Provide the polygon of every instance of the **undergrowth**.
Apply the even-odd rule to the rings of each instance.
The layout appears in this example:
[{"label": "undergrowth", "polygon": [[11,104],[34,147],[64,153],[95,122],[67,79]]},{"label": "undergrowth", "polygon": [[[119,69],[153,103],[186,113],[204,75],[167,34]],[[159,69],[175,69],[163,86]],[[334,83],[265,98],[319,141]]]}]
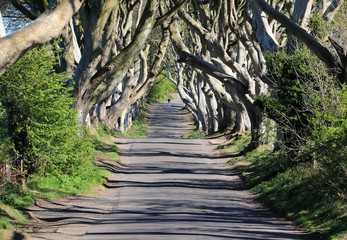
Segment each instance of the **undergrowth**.
[{"label": "undergrowth", "polygon": [[[263,146],[252,151],[248,152],[241,157],[231,159],[230,163],[235,164],[238,168],[247,186],[265,202],[279,212],[306,229],[319,239],[346,239],[347,235],[347,205],[345,199],[334,191],[322,172],[313,162],[294,163],[288,160],[286,154],[282,151],[272,152],[268,146]],[[243,150],[247,143],[244,137],[240,137],[220,148],[232,148],[235,152]]]},{"label": "undergrowth", "polygon": [[[109,134],[102,129],[97,133],[91,133],[89,137],[94,149],[94,155],[95,163],[86,163],[83,167],[88,174],[79,174],[61,175],[47,174],[44,176],[36,175],[32,175],[27,179],[25,187],[17,183],[5,182],[2,187],[0,193],[0,229],[14,229],[18,228],[20,224],[28,223],[30,220],[23,212],[17,209],[30,206],[35,203],[35,199],[45,198],[46,199],[56,199],[65,196],[74,196],[88,194],[92,194],[97,188],[101,188],[102,184],[106,182],[107,176],[113,168],[113,163],[120,163],[120,158],[118,155],[118,147],[113,142],[109,140]],[[107,163],[100,162],[107,160]],[[77,173],[82,172],[78,170]]]},{"label": "undergrowth", "polygon": [[[30,220],[28,216],[15,208],[4,204],[2,203],[0,203],[0,229],[15,229],[18,225],[19,224],[25,224],[30,222]],[[1,236],[0,234],[0,238],[1,240]]]}]

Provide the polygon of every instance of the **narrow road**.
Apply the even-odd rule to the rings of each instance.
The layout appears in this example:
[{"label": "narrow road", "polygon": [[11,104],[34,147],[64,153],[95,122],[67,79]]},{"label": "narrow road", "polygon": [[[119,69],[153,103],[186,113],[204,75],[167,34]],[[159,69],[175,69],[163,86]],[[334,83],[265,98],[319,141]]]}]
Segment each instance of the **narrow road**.
[{"label": "narrow road", "polygon": [[109,184],[118,188],[117,202],[112,211],[102,220],[88,231],[81,239],[85,240],[120,239],[153,240],[157,239],[164,240],[169,239],[182,240],[205,239],[282,239],[300,239],[303,235],[291,226],[280,220],[271,216],[254,202],[251,194],[245,189],[237,176],[230,171],[224,160],[213,158],[211,154],[212,149],[205,140],[187,140],[179,138],[186,127],[187,115],[183,110],[181,102],[172,102],[170,109],[166,104],[155,104],[152,108],[149,131],[147,139],[132,139],[127,141],[127,149],[121,151],[122,162],[126,165]]}]

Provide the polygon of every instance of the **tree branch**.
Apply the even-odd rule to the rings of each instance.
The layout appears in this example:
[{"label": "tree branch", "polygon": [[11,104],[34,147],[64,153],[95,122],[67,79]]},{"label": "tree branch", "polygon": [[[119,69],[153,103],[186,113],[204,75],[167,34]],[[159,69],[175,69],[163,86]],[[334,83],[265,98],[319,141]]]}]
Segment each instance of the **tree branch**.
[{"label": "tree branch", "polygon": [[84,1],[85,0],[54,0],[56,1],[51,1],[51,3],[44,13],[39,16],[38,18],[25,28],[18,31],[10,35],[0,38],[0,76],[22,56],[33,47],[37,46],[57,37],[68,23],[76,11],[78,11]]},{"label": "tree branch", "polygon": [[291,32],[295,36],[307,45],[308,48],[321,60],[326,64],[328,68],[333,69],[334,72],[337,69],[344,69],[336,60],[333,54],[316,40],[315,40],[313,36],[308,33],[302,28],[296,24],[283,14],[270,6],[266,1],[262,0],[254,0],[265,13],[279,22]]}]

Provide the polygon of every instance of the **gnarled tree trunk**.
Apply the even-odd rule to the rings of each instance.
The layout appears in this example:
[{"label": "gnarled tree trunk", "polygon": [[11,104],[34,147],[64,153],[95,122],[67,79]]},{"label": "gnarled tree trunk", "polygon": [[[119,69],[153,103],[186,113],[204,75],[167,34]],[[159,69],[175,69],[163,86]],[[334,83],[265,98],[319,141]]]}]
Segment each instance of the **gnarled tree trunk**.
[{"label": "gnarled tree trunk", "polygon": [[26,27],[2,38],[0,38],[0,76],[22,56],[33,47],[37,46],[58,37],[64,28],[69,22],[72,17],[79,9],[84,1],[82,0],[56,0],[51,2],[47,9],[34,21]]}]

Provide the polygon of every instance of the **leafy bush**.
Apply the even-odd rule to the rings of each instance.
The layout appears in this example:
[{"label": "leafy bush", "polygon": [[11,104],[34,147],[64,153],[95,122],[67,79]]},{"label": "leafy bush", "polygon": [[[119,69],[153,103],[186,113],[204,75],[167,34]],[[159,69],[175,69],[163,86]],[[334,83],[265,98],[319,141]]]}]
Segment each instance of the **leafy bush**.
[{"label": "leafy bush", "polygon": [[40,49],[36,48],[29,52],[7,71],[0,79],[0,99],[7,110],[8,126],[8,134],[14,146],[11,155],[11,165],[18,170],[24,170],[20,173],[27,176],[34,173],[75,174],[81,167],[91,160],[91,146],[78,125],[77,116],[77,111],[71,108],[74,99],[71,95],[73,88],[69,82],[72,76],[68,73],[55,73],[53,67],[58,61],[58,51],[51,46],[45,46]]},{"label": "leafy bush", "polygon": [[315,101],[315,107],[313,110],[315,117],[311,119],[312,131],[307,144],[307,153],[314,161],[321,172],[321,175],[325,177],[325,181],[338,193],[338,195],[347,200],[347,129],[347,90],[346,86],[342,86],[342,89],[337,89],[329,91],[324,97],[318,94],[314,95]]},{"label": "leafy bush", "polygon": [[290,56],[284,51],[269,55],[267,59],[268,63],[269,77],[274,83],[277,90],[271,96],[262,96],[257,99],[256,103],[269,117],[275,121],[282,134],[280,151],[275,153],[255,156],[250,158],[252,163],[246,170],[246,182],[261,196],[269,201],[288,216],[294,217],[311,231],[319,233],[327,236],[346,231],[347,221],[346,213],[347,187],[347,90],[346,86],[341,84],[326,68],[319,60],[304,47]]},{"label": "leafy bush", "polygon": [[307,135],[309,135],[311,130],[310,121],[309,121],[312,116],[312,111],[308,108],[306,100],[308,95],[312,94],[311,89],[306,87],[307,83],[311,83],[315,81],[315,77],[313,65],[318,59],[307,51],[303,50],[301,51],[296,51],[294,55],[289,55],[284,51],[273,54],[269,54],[267,57],[268,71],[269,72],[268,76],[272,81],[276,88],[276,91],[272,93],[272,97],[263,95],[257,99],[255,104],[265,111],[269,118],[273,119],[279,127],[283,136],[282,142],[289,152],[295,151],[296,153],[301,150],[302,146],[305,144]]},{"label": "leafy bush", "polygon": [[25,190],[18,184],[17,183],[5,182],[5,183],[3,187],[7,191],[0,195],[0,201],[5,204],[15,207],[22,207],[29,206],[34,203],[34,201],[30,194],[29,190]]}]

